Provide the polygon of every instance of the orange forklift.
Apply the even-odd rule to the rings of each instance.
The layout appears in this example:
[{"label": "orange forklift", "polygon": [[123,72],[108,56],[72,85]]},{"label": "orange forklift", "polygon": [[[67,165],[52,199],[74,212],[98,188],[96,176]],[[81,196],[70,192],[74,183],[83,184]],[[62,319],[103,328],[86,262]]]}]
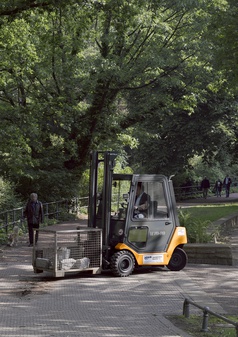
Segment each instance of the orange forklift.
[{"label": "orange forklift", "polygon": [[[48,272],[55,277],[62,277],[69,273],[76,273],[86,271],[90,271],[95,274],[99,274],[103,270],[110,270],[115,276],[124,277],[129,276],[133,271],[135,267],[144,266],[167,266],[170,270],[178,271],[184,268],[187,262],[187,256],[182,246],[187,243],[186,228],[180,226],[176,208],[176,204],[172,181],[163,175],[115,174],[114,170],[117,156],[114,152],[106,151],[95,151],[91,155],[88,226],[71,229],[67,225],[65,229],[61,226],[56,228],[48,227],[40,229],[35,229],[32,262],[34,273]],[[37,231],[40,231],[39,239],[36,246],[35,241]]]},{"label": "orange forklift", "polygon": [[[114,172],[117,154],[110,151],[96,151],[91,154],[89,206],[89,211],[88,228],[101,229],[102,233],[102,270],[110,270],[115,276],[126,277],[133,273],[134,267],[145,266],[164,266],[173,271],[178,271],[184,268],[187,262],[187,257],[186,253],[183,249],[183,245],[187,243],[186,228],[180,226],[177,211],[173,187],[172,180],[163,175],[131,174],[118,174]],[[103,183],[99,177],[99,167],[103,174]]]}]

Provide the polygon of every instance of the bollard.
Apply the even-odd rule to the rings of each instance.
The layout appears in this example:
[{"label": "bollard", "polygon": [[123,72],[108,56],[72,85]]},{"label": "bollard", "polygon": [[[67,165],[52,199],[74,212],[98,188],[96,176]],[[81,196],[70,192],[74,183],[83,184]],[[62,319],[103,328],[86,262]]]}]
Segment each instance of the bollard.
[{"label": "bollard", "polygon": [[194,302],[189,300],[190,299],[185,298],[183,306],[183,315],[187,318],[189,318],[190,313],[189,312],[189,304],[193,305],[198,308],[202,310],[203,310],[203,319],[201,332],[208,332],[208,321],[209,313],[214,316],[219,318],[226,322],[233,325],[236,331],[236,337],[238,337],[238,322],[235,322],[210,310],[209,307],[203,307],[199,305]]},{"label": "bollard", "polygon": [[186,317],[184,318],[189,318],[190,314],[189,309],[189,303],[185,298],[183,308],[183,315]]},{"label": "bollard", "polygon": [[208,332],[208,317],[209,317],[207,309],[208,310],[210,309],[207,307],[204,308],[203,319],[202,327],[201,331],[204,332]]}]

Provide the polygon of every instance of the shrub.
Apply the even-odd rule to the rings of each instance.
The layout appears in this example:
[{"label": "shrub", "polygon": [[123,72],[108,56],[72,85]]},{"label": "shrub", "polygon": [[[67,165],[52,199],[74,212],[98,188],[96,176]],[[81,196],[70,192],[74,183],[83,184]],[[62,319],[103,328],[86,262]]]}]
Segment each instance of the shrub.
[{"label": "shrub", "polygon": [[185,227],[187,232],[188,242],[191,243],[206,243],[211,241],[212,239],[212,235],[207,234],[207,229],[209,224],[210,226],[210,221],[200,221],[202,220],[192,218],[191,214],[187,211],[185,211],[179,210],[179,215],[180,225]]},{"label": "shrub", "polygon": [[3,180],[0,176],[0,206],[1,212],[15,208],[19,207],[20,203],[14,192],[14,188],[13,184],[9,183],[10,182]]}]

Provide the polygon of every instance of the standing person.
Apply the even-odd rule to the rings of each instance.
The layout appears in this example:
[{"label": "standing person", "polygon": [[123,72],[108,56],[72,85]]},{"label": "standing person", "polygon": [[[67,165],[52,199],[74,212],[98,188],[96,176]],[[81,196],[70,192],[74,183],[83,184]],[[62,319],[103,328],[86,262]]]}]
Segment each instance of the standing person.
[{"label": "standing person", "polygon": [[222,185],[222,181],[219,179],[218,179],[215,184],[215,190],[217,198],[219,195],[221,198]]},{"label": "standing person", "polygon": [[210,187],[210,183],[207,177],[205,176],[201,183],[201,188],[203,192],[203,196],[206,200],[207,196],[208,190]]},{"label": "standing person", "polygon": [[230,179],[229,175],[225,175],[227,176],[224,178],[223,184],[225,187],[226,193],[226,197],[229,197],[230,191],[230,186],[232,182],[231,177]]},{"label": "standing person", "polygon": [[[38,197],[36,193],[30,193],[30,198],[26,206],[23,214],[27,219],[29,238],[29,246],[33,246],[33,229],[35,228],[39,228],[39,224],[43,222],[43,207],[42,202],[38,201]],[[38,231],[36,231],[35,242],[36,243],[37,243],[38,237]]]}]

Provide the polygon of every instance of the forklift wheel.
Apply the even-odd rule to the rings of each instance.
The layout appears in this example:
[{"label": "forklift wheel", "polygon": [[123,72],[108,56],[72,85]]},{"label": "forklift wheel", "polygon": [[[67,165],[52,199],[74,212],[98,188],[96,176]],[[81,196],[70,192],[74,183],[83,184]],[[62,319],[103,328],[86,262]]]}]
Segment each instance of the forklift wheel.
[{"label": "forklift wheel", "polygon": [[135,260],[133,255],[129,252],[125,250],[115,252],[111,259],[111,263],[110,264],[112,272],[115,276],[126,277],[130,275],[133,271],[135,267]]},{"label": "forklift wheel", "polygon": [[172,271],[178,271],[184,268],[187,262],[187,256],[186,252],[182,249],[180,248],[176,248],[173,253],[168,265],[166,266]]}]

